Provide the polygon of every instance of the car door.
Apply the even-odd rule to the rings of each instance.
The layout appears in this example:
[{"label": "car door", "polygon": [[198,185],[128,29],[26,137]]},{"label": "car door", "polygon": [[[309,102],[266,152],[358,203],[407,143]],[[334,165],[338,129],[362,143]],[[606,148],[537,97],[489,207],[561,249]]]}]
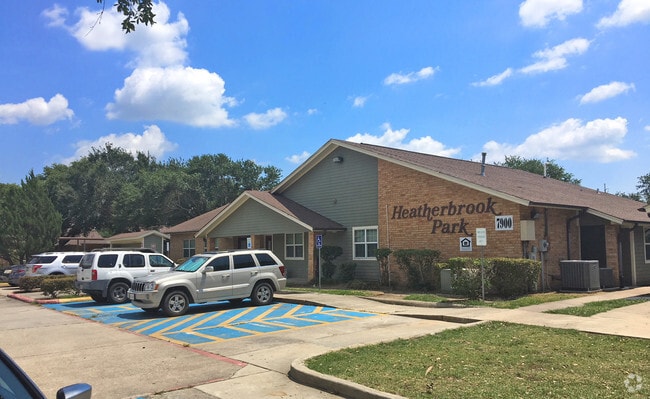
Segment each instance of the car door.
[{"label": "car door", "polygon": [[[211,260],[201,269],[205,272],[199,272],[197,278],[197,298],[202,302],[215,301],[232,297],[232,271],[230,259],[229,255],[222,255]],[[206,267],[211,267],[213,271],[206,271]]]},{"label": "car door", "polygon": [[252,286],[256,280],[256,278],[259,273],[259,269],[255,262],[252,254],[236,254],[232,256],[233,260],[233,296],[243,298],[249,296],[253,287]]},{"label": "car door", "polygon": [[150,268],[146,267],[145,256],[140,253],[123,253],[122,263],[123,269],[121,270],[126,272],[134,279],[138,277],[143,277],[149,275],[149,269]]},{"label": "car door", "polygon": [[160,273],[170,271],[175,266],[173,262],[169,259],[163,255],[159,254],[152,254],[148,255],[150,270],[151,273]]}]

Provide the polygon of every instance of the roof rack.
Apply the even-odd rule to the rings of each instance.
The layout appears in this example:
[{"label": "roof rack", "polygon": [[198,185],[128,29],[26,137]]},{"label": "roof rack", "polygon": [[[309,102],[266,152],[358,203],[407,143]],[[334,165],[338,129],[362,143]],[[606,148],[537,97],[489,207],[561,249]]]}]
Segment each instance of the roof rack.
[{"label": "roof rack", "polygon": [[147,253],[159,253],[159,252],[149,248],[134,248],[122,247],[118,247],[116,248],[103,248],[93,249],[92,252],[108,252],[125,251],[129,251]]}]

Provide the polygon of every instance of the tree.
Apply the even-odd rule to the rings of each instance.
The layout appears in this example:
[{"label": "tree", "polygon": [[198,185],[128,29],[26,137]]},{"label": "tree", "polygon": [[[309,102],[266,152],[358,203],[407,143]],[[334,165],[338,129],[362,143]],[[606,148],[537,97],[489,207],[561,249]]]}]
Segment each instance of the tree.
[{"label": "tree", "polygon": [[638,193],[641,200],[646,203],[650,203],[650,172],[648,174],[638,177],[638,185],[635,187],[639,190]]},{"label": "tree", "polygon": [[31,170],[25,180],[21,181],[21,185],[5,185],[2,190],[0,201],[0,225],[4,226],[0,233],[0,256],[12,263],[23,263],[31,255],[40,252],[51,250],[56,244],[61,233],[62,218],[55,208],[49,197],[42,180],[37,178]]},{"label": "tree", "polygon": [[[119,0],[113,5],[116,7],[118,12],[123,14],[124,18],[122,22],[122,29],[125,33],[129,33],[135,30],[137,24],[151,25],[155,24],[152,0]],[[96,0],[102,7],[98,20],[101,20],[106,4],[106,0]]]},{"label": "tree", "polygon": [[538,159],[529,159],[518,156],[506,156],[504,163],[495,163],[495,165],[504,166],[515,169],[523,170],[540,175],[544,175],[544,165],[546,164],[546,176],[554,179],[579,185],[581,183],[581,179],[574,178],[574,175],[564,170],[564,168],[559,165],[553,160],[547,160],[545,163]]}]

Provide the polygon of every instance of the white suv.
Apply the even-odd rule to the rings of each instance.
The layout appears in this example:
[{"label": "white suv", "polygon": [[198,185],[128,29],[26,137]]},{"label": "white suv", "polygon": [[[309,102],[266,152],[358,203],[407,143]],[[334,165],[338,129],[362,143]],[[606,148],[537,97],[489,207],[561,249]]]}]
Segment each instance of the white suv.
[{"label": "white suv", "polygon": [[47,252],[32,256],[32,257],[26,265],[26,276],[45,275],[74,275],[77,271],[78,265],[84,254],[84,252]]},{"label": "white suv", "polygon": [[152,274],[158,274],[169,271],[174,267],[175,263],[165,256],[150,249],[131,249],[109,248],[95,251],[85,254],[81,260],[78,267],[75,285],[77,289],[91,296],[94,301],[102,303],[106,302],[118,304],[128,301],[127,292],[135,277],[142,277]]},{"label": "white suv", "polygon": [[249,297],[254,305],[265,305],[272,302],[274,292],[286,288],[286,268],[272,252],[267,250],[241,250],[237,251],[210,252],[193,256],[170,272],[136,279],[127,294],[133,304],[148,312],[157,312],[161,307],[166,316],[179,316],[186,313],[190,303],[201,303],[226,300],[237,303]]}]

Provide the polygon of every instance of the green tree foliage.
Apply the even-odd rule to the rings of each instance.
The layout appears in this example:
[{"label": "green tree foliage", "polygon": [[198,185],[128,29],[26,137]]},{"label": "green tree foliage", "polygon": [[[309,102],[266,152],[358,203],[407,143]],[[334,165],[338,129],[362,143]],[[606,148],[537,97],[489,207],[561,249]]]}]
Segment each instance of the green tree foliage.
[{"label": "green tree foliage", "polygon": [[49,250],[55,246],[60,235],[62,220],[61,216],[56,210],[41,179],[37,178],[31,171],[20,186],[14,185],[2,185],[0,191],[0,224],[2,228],[0,232],[0,256],[12,263],[22,263],[33,254]]},{"label": "green tree foliage", "polygon": [[[523,170],[540,175],[544,175],[544,161],[537,159],[529,159],[518,156],[506,156],[504,163],[495,163],[496,165],[503,166],[515,169]],[[568,172],[553,160],[548,160],[546,163],[546,176],[554,179],[579,185],[581,183],[581,179],[574,178],[574,175]]]},{"label": "green tree foliage", "polygon": [[268,190],[278,183],[280,178],[280,170],[272,166],[262,167],[250,160],[234,161],[224,154],[196,156],[187,161],[172,159],[163,163],[147,154],[139,152],[134,156],[121,148],[108,144],[101,148],[93,148],[88,155],[68,165],[52,165],[44,169],[43,179],[56,208],[63,215],[63,234],[68,236],[87,233],[94,229],[109,234],[174,225],[232,201],[245,190]]},{"label": "green tree foliage", "polygon": [[[153,25],[155,16],[153,12],[153,7],[152,0],[118,0],[112,5],[115,6],[118,12],[122,14],[124,18],[121,24],[123,32],[128,33],[133,32],[138,24]],[[98,4],[102,4],[102,10],[100,13],[100,18],[105,8],[106,0],[96,0]]]},{"label": "green tree foliage", "polygon": [[639,190],[638,193],[640,197],[640,200],[646,203],[650,203],[650,173],[638,177],[638,185],[635,187]]}]

